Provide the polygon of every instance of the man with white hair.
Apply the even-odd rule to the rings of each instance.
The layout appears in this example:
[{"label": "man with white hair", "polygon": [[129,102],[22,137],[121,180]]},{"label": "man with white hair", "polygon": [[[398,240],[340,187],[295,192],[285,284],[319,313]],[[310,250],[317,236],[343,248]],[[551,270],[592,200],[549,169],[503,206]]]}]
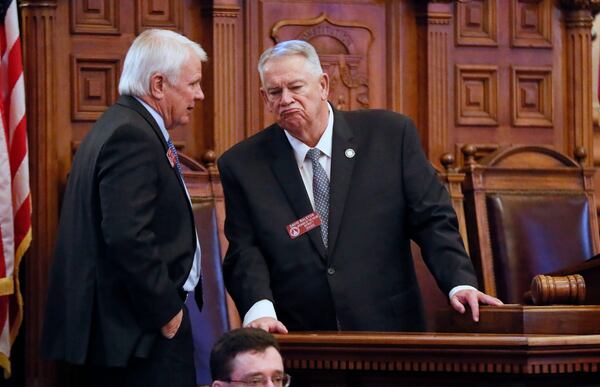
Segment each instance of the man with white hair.
[{"label": "man with white hair", "polygon": [[178,156],[168,132],[189,122],[195,103],[205,98],[201,88],[202,62],[208,59],[200,45],[177,33],[166,30],[146,30],[135,39],[126,56],[119,86],[120,98],[98,120],[79,147],[72,165],[64,197],[54,261],[51,269],[42,347],[45,357],[85,366],[91,386],[161,386],[190,387],[196,385],[190,323],[184,303],[188,292],[195,291],[197,304],[202,306],[202,292],[200,284],[200,254],[191,205],[181,172]]},{"label": "man with white hair", "polygon": [[307,42],[295,40],[280,43],[262,53],[258,67],[262,83],[261,92],[266,106],[276,118],[276,123],[230,149],[218,159],[226,206],[225,233],[229,242],[223,271],[226,284],[247,326],[280,333],[297,330],[417,331],[425,328],[421,297],[410,249],[410,239],[418,243],[428,266],[453,308],[463,314],[469,306],[474,320],[479,318],[479,303],[500,305],[500,300],[478,291],[475,273],[460,237],[456,216],[447,193],[422,150],[416,129],[410,119],[394,112],[381,110],[338,111],[328,102],[330,77],[322,70],[316,50]]}]

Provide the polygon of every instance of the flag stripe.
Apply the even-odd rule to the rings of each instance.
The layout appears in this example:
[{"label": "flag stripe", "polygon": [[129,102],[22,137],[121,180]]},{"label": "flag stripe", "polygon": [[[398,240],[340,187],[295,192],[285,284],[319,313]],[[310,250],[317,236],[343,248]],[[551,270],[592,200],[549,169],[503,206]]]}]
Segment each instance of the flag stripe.
[{"label": "flag stripe", "polygon": [[5,377],[10,375],[10,349],[21,325],[23,308],[18,278],[19,264],[31,241],[31,200],[29,182],[28,150],[25,111],[25,96],[21,46],[16,0],[10,1],[3,0],[4,4],[9,4],[4,20],[0,20],[0,126],[0,200],[0,234],[2,238],[0,257],[0,366],[4,368]]}]

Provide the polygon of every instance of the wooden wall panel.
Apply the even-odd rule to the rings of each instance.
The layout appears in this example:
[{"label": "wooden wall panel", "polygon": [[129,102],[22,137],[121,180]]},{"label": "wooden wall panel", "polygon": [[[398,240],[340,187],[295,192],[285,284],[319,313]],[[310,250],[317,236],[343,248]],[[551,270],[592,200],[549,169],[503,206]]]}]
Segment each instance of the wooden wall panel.
[{"label": "wooden wall panel", "polygon": [[102,34],[120,34],[119,15],[119,0],[84,0],[73,2],[71,9],[71,33]]},{"label": "wooden wall panel", "polygon": [[553,103],[552,72],[552,68],[520,67],[511,67],[511,74],[512,79],[511,90],[512,125],[523,127],[535,126],[552,128],[554,123],[553,118]]},{"label": "wooden wall panel", "polygon": [[474,0],[476,1],[464,2],[456,4],[457,9],[456,26],[456,44],[468,46],[495,46],[499,43],[497,41],[498,29],[497,18],[496,1],[482,0]]},{"label": "wooden wall panel", "polygon": [[213,36],[212,49],[212,74],[214,79],[212,92],[208,98],[212,95],[214,99],[213,103],[214,119],[213,125],[214,140],[212,148],[220,155],[227,149],[245,138],[245,132],[243,122],[244,112],[243,87],[244,63],[242,52],[242,35],[243,15],[241,7],[235,2],[215,2],[210,11],[212,19]]},{"label": "wooden wall panel", "polygon": [[153,28],[171,29],[179,32],[183,32],[183,14],[182,16],[183,6],[180,0],[135,0],[136,31],[138,34],[146,29]]},{"label": "wooden wall panel", "polygon": [[514,47],[552,47],[552,3],[544,0],[511,0],[510,6],[511,18],[511,45]]},{"label": "wooden wall panel", "polygon": [[456,93],[454,98],[456,106],[456,121],[457,125],[471,126],[498,126],[498,70],[497,66],[482,65],[456,65]]},{"label": "wooden wall panel", "polygon": [[[452,147],[457,152],[457,144],[473,143],[482,149],[491,149],[488,144],[545,144],[568,154],[570,140],[564,134],[565,111],[563,107],[568,98],[563,89],[565,67],[562,36],[552,32],[561,30],[559,6],[551,0],[481,0],[454,4],[456,40],[450,61],[457,69],[452,80],[456,94],[452,98],[457,105],[455,125],[450,130],[448,149]],[[495,68],[491,75],[477,79],[464,68]],[[479,103],[486,115],[474,109]],[[476,117],[465,116],[462,112],[480,115]],[[460,160],[462,156],[455,152],[456,159]],[[436,155],[429,153],[430,158],[434,159]]]},{"label": "wooden wall panel", "polygon": [[119,57],[108,58],[100,58],[97,54],[93,57],[85,57],[74,55],[72,60],[70,80],[72,87],[71,93],[72,121],[96,121],[107,108],[116,102],[118,95],[117,87],[120,74],[121,62]]}]

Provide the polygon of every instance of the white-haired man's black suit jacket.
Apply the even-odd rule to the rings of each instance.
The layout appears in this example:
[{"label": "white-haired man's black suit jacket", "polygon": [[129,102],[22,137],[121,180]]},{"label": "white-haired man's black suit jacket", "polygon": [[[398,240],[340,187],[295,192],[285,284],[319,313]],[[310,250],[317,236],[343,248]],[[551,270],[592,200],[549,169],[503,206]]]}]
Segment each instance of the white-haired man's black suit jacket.
[{"label": "white-haired man's black suit jacket", "polygon": [[226,203],[225,233],[230,243],[224,263],[224,274],[227,287],[243,316],[255,302],[264,299],[272,300],[279,319],[291,330],[331,330],[400,331],[424,329],[421,298],[410,250],[410,239],[414,239],[421,247],[427,264],[444,293],[458,285],[477,285],[472,264],[464,249],[458,230],[457,220],[448,195],[422,150],[415,127],[407,117],[388,111],[365,110],[350,112],[334,111],[334,118],[330,188],[329,245],[325,248],[318,227],[296,239],[290,239],[286,226],[313,211],[291,147],[282,129],[276,123],[230,149],[218,160]]},{"label": "white-haired man's black suit jacket", "polygon": [[[160,335],[160,329],[183,308],[181,289],[190,272],[196,248],[196,239],[192,209],[178,173],[166,156],[167,144],[156,122],[145,108],[132,97],[122,96],[100,118],[78,148],[70,173],[63,203],[54,261],[51,271],[42,348],[46,357],[76,363],[115,367],[126,366],[132,358],[148,356]],[[184,316],[182,327],[189,329],[188,317]],[[196,292],[202,293],[199,285]]]}]

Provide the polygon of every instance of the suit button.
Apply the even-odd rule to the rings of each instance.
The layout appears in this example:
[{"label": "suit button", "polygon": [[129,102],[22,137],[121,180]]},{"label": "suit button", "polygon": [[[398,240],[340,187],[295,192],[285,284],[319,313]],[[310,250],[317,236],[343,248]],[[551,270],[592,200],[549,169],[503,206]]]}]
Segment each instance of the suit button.
[{"label": "suit button", "polygon": [[331,267],[327,269],[327,273],[330,275],[334,275],[335,273],[335,269]]}]

